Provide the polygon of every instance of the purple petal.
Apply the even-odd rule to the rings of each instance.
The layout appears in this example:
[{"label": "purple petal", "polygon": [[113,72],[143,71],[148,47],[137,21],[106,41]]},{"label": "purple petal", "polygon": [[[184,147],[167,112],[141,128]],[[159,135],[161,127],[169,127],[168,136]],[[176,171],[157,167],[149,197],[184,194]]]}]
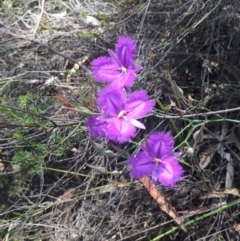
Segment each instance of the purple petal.
[{"label": "purple petal", "polygon": [[115,79],[112,83],[114,85],[119,86],[119,88],[128,88],[132,87],[136,78],[136,76],[134,68],[130,68],[125,70],[127,71],[125,72],[123,72],[116,78]]},{"label": "purple petal", "polygon": [[106,135],[107,127],[106,129],[107,125],[105,121],[99,120],[99,116],[95,116],[93,115],[86,119],[86,123],[85,121],[86,126],[88,126],[88,130],[90,135],[97,138],[97,137],[101,137]]},{"label": "purple petal", "polygon": [[123,36],[119,38],[117,43],[116,46],[116,51],[118,58],[124,67],[128,68],[129,66],[133,64],[133,61],[135,57],[136,50],[136,46],[135,42],[132,38],[128,37],[123,37]]},{"label": "purple petal", "polygon": [[162,159],[163,157],[164,156],[172,153],[172,149],[174,148],[174,142],[173,138],[170,133],[158,132],[156,132],[152,134],[148,137],[147,143],[144,148],[144,145],[143,148],[144,149],[152,156],[155,157]]},{"label": "purple petal", "polygon": [[148,97],[146,91],[143,90],[132,93],[131,95],[130,95],[126,103],[125,110],[127,113],[127,117],[130,119],[136,119],[141,118],[148,114],[152,110],[155,103],[154,100],[148,100]]},{"label": "purple petal", "polygon": [[166,161],[168,161],[170,159],[174,159],[174,160],[180,156],[181,154],[181,152],[172,152],[170,153],[166,154],[168,155],[163,156],[161,160]]},{"label": "purple petal", "polygon": [[176,182],[180,180],[183,174],[183,170],[180,164],[173,158],[167,158],[169,159],[165,160],[161,163],[160,164],[158,170],[158,179],[161,183],[163,185],[171,187],[175,186]]},{"label": "purple petal", "polygon": [[116,62],[116,63],[119,67],[123,67],[123,65],[119,59],[118,58],[117,54],[110,49],[108,49],[108,52],[112,59],[112,60]]},{"label": "purple petal", "polygon": [[136,130],[134,126],[128,121],[127,121],[122,118],[116,118],[113,118],[108,121],[108,138],[116,142],[122,143],[128,141],[132,138],[133,138],[136,132]]},{"label": "purple petal", "polygon": [[121,71],[120,67],[112,58],[108,57],[99,57],[91,62],[91,70],[92,74],[96,81],[104,83],[113,81],[114,80],[119,77],[122,71]]},{"label": "purple petal", "polygon": [[155,185],[156,185],[156,183],[158,180],[158,170],[159,164],[157,164],[155,163],[152,173],[152,184]]},{"label": "purple petal", "polygon": [[130,157],[128,160],[128,164],[130,168],[130,175],[135,178],[142,178],[142,177],[151,175],[152,172],[154,167],[154,163],[151,157],[145,152],[140,152],[138,153],[137,153],[136,157]]},{"label": "purple petal", "polygon": [[142,68],[140,65],[135,65],[134,67],[133,65],[133,69],[136,73],[137,72],[143,69]]},{"label": "purple petal", "polygon": [[112,84],[106,88],[100,91],[99,91],[98,95],[97,102],[101,110],[110,115],[112,115],[117,116],[121,110],[124,110],[124,108],[126,100],[126,93],[124,89],[120,89],[119,87]]},{"label": "purple petal", "polygon": [[132,87],[136,78],[135,70],[134,70],[131,68],[130,68],[126,70],[126,73],[122,73],[114,82],[116,83],[117,81],[120,86],[129,88]]}]

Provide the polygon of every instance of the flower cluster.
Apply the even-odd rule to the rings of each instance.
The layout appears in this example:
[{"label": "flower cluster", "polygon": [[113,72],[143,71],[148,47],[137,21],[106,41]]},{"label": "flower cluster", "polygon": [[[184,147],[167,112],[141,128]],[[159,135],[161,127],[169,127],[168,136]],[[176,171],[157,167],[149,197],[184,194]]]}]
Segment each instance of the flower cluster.
[{"label": "flower cluster", "polygon": [[[136,52],[136,45],[133,39],[129,37],[120,37],[117,43],[114,51],[108,50],[110,57],[100,57],[92,61],[91,66],[92,75],[97,82],[109,84],[108,86],[98,91],[97,103],[99,108],[99,114],[92,115],[85,121],[90,135],[94,137],[104,137],[106,141],[111,140],[119,143],[123,143],[132,139],[136,133],[136,128],[145,129],[145,126],[138,120],[152,111],[155,101],[149,99],[146,91],[142,90],[129,93],[129,88],[132,87],[136,78],[136,72],[141,70],[142,67],[134,64]],[[146,142],[146,144],[141,146],[142,150],[135,155],[129,158],[128,162],[131,176],[139,179],[151,175],[153,185],[155,185],[157,180],[164,185],[172,187],[179,181],[183,173],[183,169],[175,159],[181,155],[177,152],[173,153],[174,143],[173,138],[169,133],[157,132],[152,134]]]},{"label": "flower cluster", "polygon": [[156,132],[151,135],[146,142],[146,144],[141,146],[143,151],[138,152],[135,157],[130,157],[128,161],[130,168],[130,173],[132,177],[140,179],[141,177],[152,175],[152,184],[155,185],[157,180],[163,185],[167,186],[172,187],[179,181],[183,173],[183,169],[176,159],[176,158],[180,156],[180,152],[173,152],[174,145],[174,141],[172,137],[169,133]]},{"label": "flower cluster", "polygon": [[110,83],[107,87],[99,91],[98,94],[97,103],[101,114],[91,116],[87,119],[86,124],[88,126],[90,135],[94,137],[105,137],[107,141],[110,140],[121,143],[128,141],[135,136],[136,128],[145,129],[145,126],[138,120],[150,113],[155,103],[154,100],[149,100],[146,91],[142,90],[128,94],[126,89],[132,86],[136,78],[136,72],[142,69],[139,65],[134,65],[134,60],[136,52],[136,45],[133,39],[129,37],[120,37],[116,45],[116,53],[111,50],[108,51],[111,57],[100,57],[92,61],[92,74],[96,81],[104,83]]}]

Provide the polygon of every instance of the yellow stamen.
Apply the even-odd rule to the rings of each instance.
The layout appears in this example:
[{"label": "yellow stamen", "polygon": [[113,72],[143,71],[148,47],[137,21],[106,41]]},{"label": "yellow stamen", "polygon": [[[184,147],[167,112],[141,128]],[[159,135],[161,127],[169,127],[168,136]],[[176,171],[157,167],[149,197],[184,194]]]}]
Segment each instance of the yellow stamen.
[{"label": "yellow stamen", "polygon": [[123,110],[119,112],[118,117],[118,118],[122,118],[125,114],[125,111]]},{"label": "yellow stamen", "polygon": [[160,158],[156,158],[155,156],[154,161],[156,163],[160,163],[161,161],[161,159]]},{"label": "yellow stamen", "polygon": [[124,72],[124,75],[127,71],[127,69],[123,66],[121,68],[123,74]]}]

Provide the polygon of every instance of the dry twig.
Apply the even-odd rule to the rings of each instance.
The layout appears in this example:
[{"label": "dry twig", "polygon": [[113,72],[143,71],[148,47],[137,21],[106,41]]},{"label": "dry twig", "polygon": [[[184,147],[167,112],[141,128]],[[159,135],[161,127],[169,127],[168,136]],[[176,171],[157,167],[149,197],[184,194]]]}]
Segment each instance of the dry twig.
[{"label": "dry twig", "polygon": [[44,11],[45,4],[45,0],[42,0],[42,2],[41,11],[36,25],[33,33],[33,38],[35,38],[35,36],[40,24]]}]

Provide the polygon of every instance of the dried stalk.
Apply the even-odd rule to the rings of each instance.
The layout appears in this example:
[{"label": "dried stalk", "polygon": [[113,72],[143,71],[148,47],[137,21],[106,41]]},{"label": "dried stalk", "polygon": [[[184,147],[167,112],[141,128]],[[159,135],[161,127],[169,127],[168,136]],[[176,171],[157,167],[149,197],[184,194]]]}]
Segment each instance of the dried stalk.
[{"label": "dried stalk", "polygon": [[158,204],[162,211],[163,211],[166,213],[175,220],[176,223],[180,226],[183,231],[187,232],[187,230],[181,218],[179,217],[174,208],[164,195],[154,186],[152,184],[148,177],[144,177],[140,179],[140,180],[149,193]]}]

